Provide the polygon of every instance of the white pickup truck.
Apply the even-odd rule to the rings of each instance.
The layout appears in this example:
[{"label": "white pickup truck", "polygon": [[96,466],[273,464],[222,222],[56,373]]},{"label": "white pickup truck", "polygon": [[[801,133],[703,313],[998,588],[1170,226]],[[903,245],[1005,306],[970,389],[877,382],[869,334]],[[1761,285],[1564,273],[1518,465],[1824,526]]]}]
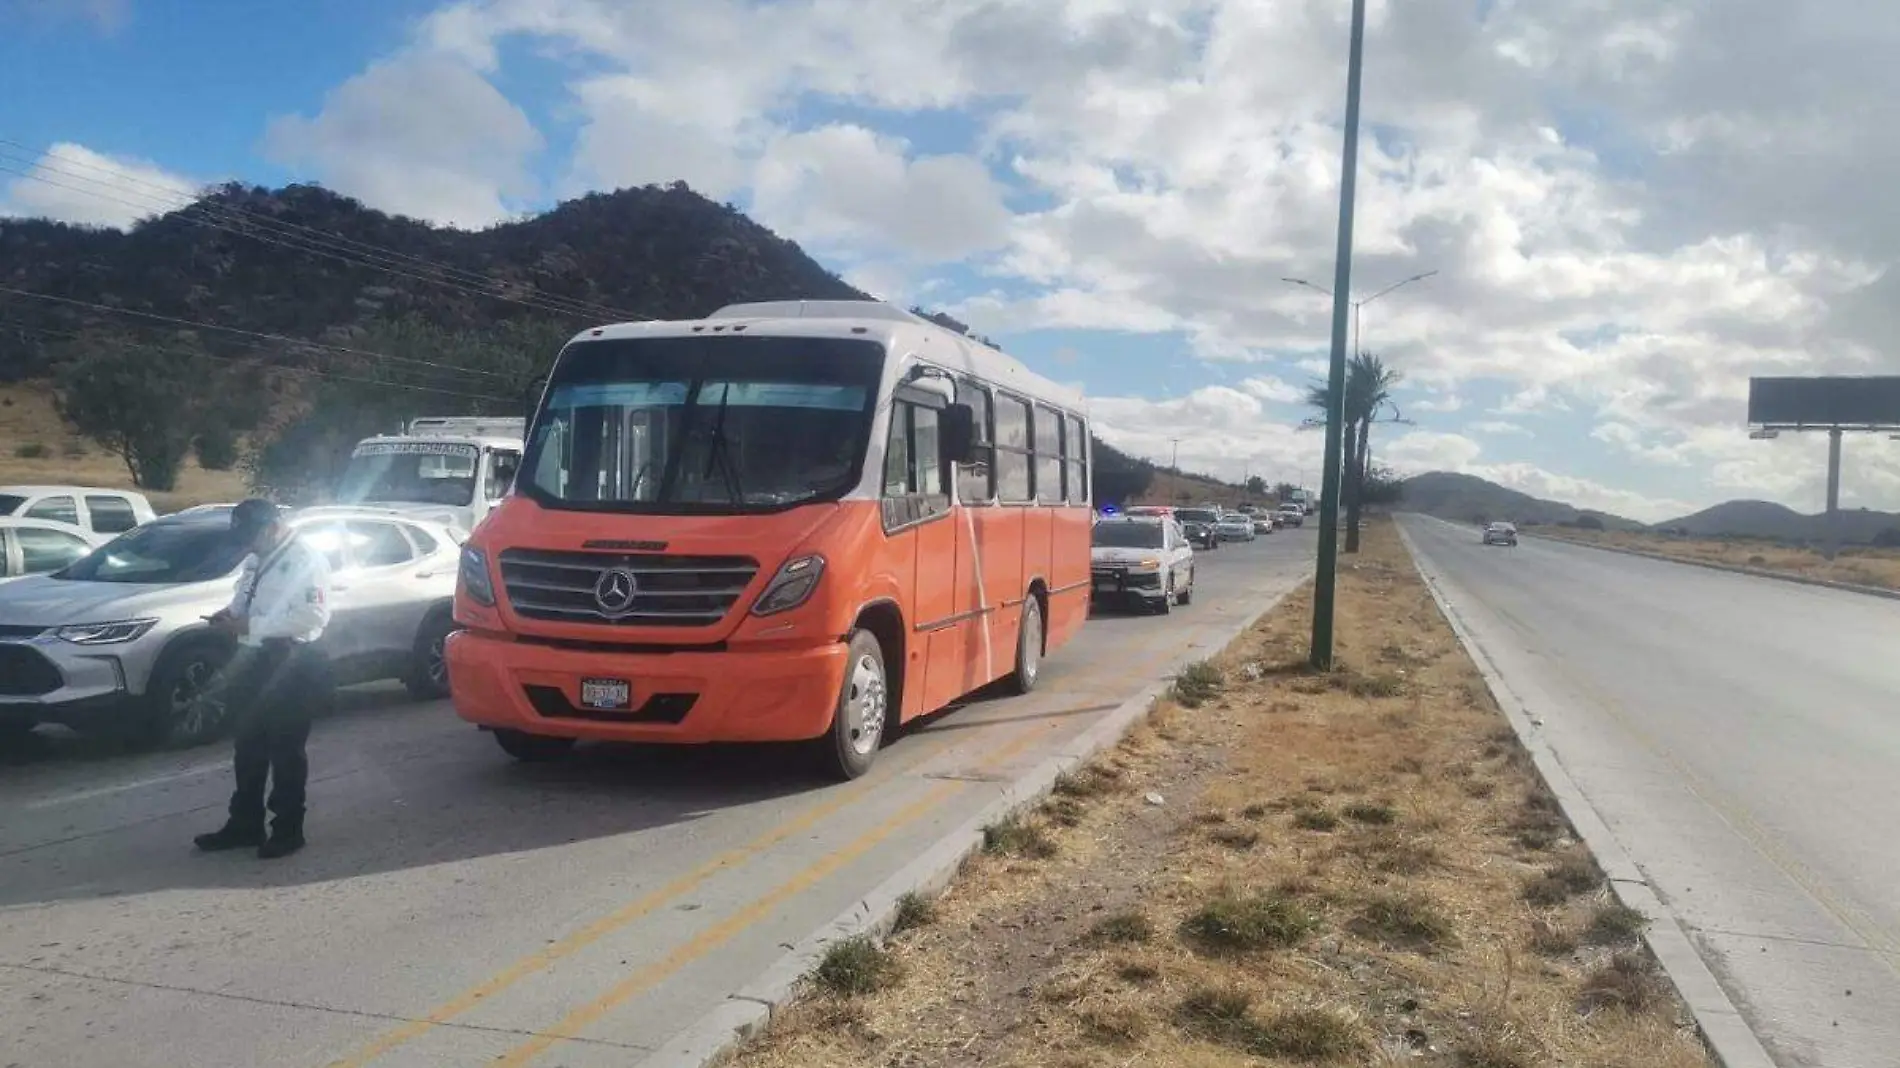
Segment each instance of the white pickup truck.
[{"label": "white pickup truck", "polygon": [[370,437],[358,443],[334,491],[335,504],[385,508],[444,525],[464,538],[507,494],[519,467],[524,445],[525,421],[518,418],[482,417],[426,417],[413,419],[399,434]]}]

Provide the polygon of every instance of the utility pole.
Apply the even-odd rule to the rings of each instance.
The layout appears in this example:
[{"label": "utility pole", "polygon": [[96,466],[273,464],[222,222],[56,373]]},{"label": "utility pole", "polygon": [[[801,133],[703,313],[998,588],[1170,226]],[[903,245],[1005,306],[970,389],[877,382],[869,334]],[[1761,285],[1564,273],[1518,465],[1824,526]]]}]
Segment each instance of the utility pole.
[{"label": "utility pole", "polygon": [[1352,0],[1346,106],[1335,269],[1328,403],[1323,460],[1318,558],[1316,570],[1309,664],[1316,670],[1329,671],[1334,667],[1333,642],[1338,542],[1339,487],[1341,474],[1344,395],[1347,366],[1346,342],[1348,302],[1344,294],[1350,293],[1365,12],[1365,0]]},{"label": "utility pole", "polygon": [[1172,438],[1171,441],[1172,448],[1170,469],[1175,473],[1179,474],[1178,453],[1179,438]]}]

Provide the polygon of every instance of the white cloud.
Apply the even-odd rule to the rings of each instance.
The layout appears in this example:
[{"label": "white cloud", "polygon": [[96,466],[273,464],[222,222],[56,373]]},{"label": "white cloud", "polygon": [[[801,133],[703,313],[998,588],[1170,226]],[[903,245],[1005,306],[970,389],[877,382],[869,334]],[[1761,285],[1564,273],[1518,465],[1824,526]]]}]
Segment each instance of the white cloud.
[{"label": "white cloud", "polygon": [[1305,390],[1272,376],[1260,375],[1245,379],[1241,384],[1241,389],[1253,396],[1265,401],[1283,404],[1304,404],[1306,397]]},{"label": "white cloud", "polygon": [[755,212],[762,222],[812,241],[858,249],[897,250],[924,261],[955,260],[1000,246],[1007,237],[1010,215],[1003,202],[1003,191],[982,163],[971,156],[945,155],[910,158],[905,143],[856,125],[831,125],[775,138],[758,163],[753,184]]},{"label": "white cloud", "polygon": [[271,121],[263,141],[266,153],[284,165],[302,168],[334,188],[383,210],[442,224],[474,228],[508,219],[514,205],[538,193],[528,165],[544,145],[540,134],[526,116],[472,66],[443,52],[407,52],[379,62],[329,92],[316,117],[280,116]]},{"label": "white cloud", "polygon": [[100,31],[111,34],[124,27],[131,18],[130,0],[13,0],[16,7],[24,14],[46,20],[56,20],[74,18],[89,22]]},{"label": "white cloud", "polygon": [[80,225],[124,229],[145,218],[181,208],[197,196],[198,184],[148,161],[105,154],[75,143],[54,143],[0,194],[0,215],[42,217]]},{"label": "white cloud", "polygon": [[1517,423],[1505,420],[1478,420],[1466,424],[1466,429],[1474,433],[1489,435],[1521,435],[1531,433],[1525,427]]}]

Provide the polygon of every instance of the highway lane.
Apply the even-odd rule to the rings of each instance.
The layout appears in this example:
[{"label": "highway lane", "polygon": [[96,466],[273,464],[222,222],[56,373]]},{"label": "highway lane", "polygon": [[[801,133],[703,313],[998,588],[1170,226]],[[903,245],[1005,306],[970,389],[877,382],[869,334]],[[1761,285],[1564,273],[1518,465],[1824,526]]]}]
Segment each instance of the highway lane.
[{"label": "highway lane", "polygon": [[218,824],[229,787],[226,747],[122,756],[58,735],[0,766],[0,1020],[0,1063],[108,1068],[471,1064],[630,1065],[997,796],[1007,782],[1186,657],[1210,654],[1216,637],[1311,574],[1312,532],[1290,531],[1200,556],[1196,602],[1167,618],[1103,615],[1047,664],[1041,687],[1028,698],[979,700],[909,732],[886,749],[870,777],[833,787],[812,780],[782,750],[584,747],[560,765],[518,766],[442,704],[408,705],[392,690],[359,691],[312,735],[311,848],[269,865],[247,854],[195,855],[190,835]]},{"label": "highway lane", "polygon": [[1527,538],[1518,549],[1481,547],[1477,529],[1409,515],[1401,521],[1453,606],[1543,730],[1559,758],[1658,895],[1681,920],[1701,954],[1779,1064],[1836,1068],[1888,1068],[1900,1062],[1900,684],[1900,603]]}]

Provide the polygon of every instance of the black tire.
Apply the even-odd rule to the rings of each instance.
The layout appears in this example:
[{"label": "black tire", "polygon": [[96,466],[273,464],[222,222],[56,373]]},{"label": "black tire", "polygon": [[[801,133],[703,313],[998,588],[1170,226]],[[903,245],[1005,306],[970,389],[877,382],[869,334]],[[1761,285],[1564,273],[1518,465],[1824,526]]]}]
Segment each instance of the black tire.
[{"label": "black tire", "polygon": [[1171,613],[1177,595],[1171,575],[1164,590],[1163,596],[1157,600],[1150,602],[1150,610],[1156,614],[1167,615]]},{"label": "black tire", "polygon": [[1015,661],[1011,673],[1005,677],[1005,686],[1008,692],[1015,695],[1025,695],[1034,690],[1040,679],[1041,661],[1045,645],[1045,626],[1040,600],[1031,593],[1022,604]]},{"label": "black tire", "polygon": [[510,756],[523,763],[543,763],[555,761],[566,757],[574,747],[576,739],[532,734],[512,729],[497,729],[492,732],[499,746]]},{"label": "black tire", "polygon": [[165,652],[148,680],[134,720],[125,734],[134,745],[187,747],[205,744],[215,739],[229,723],[229,709],[222,697],[222,674],[235,652],[230,643],[217,638],[197,637],[179,643]]},{"label": "black tire", "polygon": [[1190,568],[1187,586],[1180,593],[1177,599],[1179,605],[1186,606],[1191,604],[1193,595],[1194,573]]},{"label": "black tire", "polygon": [[831,777],[845,781],[857,779],[870,770],[894,720],[887,667],[881,644],[869,630],[856,629],[848,639],[846,668],[829,729],[812,743],[821,768]]},{"label": "black tire", "polygon": [[402,681],[411,696],[418,700],[439,700],[449,696],[449,682],[444,654],[444,641],[456,628],[449,610],[443,609],[431,613],[420,626],[411,651],[410,660]]}]

